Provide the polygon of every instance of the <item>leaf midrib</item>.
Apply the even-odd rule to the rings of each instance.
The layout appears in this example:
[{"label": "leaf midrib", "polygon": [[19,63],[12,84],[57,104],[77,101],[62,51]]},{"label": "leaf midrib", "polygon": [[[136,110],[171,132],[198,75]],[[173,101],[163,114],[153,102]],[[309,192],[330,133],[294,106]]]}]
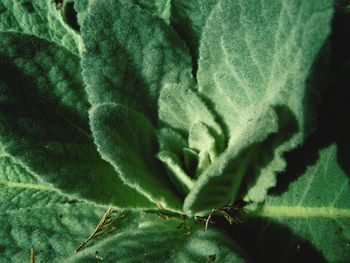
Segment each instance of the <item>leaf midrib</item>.
[{"label": "leaf midrib", "polygon": [[39,183],[32,183],[14,182],[4,180],[0,180],[0,185],[4,185],[6,187],[10,189],[13,188],[32,189],[34,190],[45,191],[58,192],[57,189],[54,188],[48,185]]},{"label": "leaf midrib", "polygon": [[298,206],[284,206],[264,205],[263,209],[257,212],[251,211],[247,211],[248,214],[257,215],[263,217],[282,218],[286,217],[291,218],[327,218],[331,219],[340,218],[350,218],[350,208],[337,208],[333,206],[310,207],[297,205]]}]

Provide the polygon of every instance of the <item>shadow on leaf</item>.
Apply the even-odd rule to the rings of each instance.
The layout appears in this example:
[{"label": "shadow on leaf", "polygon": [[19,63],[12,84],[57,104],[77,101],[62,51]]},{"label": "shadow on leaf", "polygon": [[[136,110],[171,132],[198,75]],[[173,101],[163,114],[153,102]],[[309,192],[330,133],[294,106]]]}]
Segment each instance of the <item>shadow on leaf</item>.
[{"label": "shadow on leaf", "polygon": [[[309,97],[315,96],[318,101],[319,96],[314,89],[323,89],[324,83],[328,83],[322,95],[323,99],[317,110],[317,120],[313,125],[316,131],[310,135],[302,146],[284,155],[287,162],[286,172],[278,175],[277,186],[269,192],[273,195],[279,195],[286,191],[290,183],[294,181],[306,171],[307,167],[317,162],[319,150],[328,146],[333,143],[336,143],[338,147],[338,159],[339,163],[349,177],[350,173],[350,137],[349,139],[350,129],[348,123],[348,117],[350,96],[348,87],[350,83],[349,73],[350,69],[350,32],[348,29],[350,25],[350,15],[338,12],[335,17],[333,23],[334,30],[330,38],[331,50],[331,55],[328,61],[331,67],[328,73],[330,76],[328,80],[321,76],[325,74],[324,69],[326,63],[324,55],[329,55],[327,47],[323,49],[323,51],[314,67],[314,70],[309,79],[310,88],[307,92]],[[305,108],[305,114],[306,122],[312,121],[310,114],[310,109]],[[317,103],[317,101],[312,101],[311,104]]]},{"label": "shadow on leaf", "polygon": [[320,252],[317,251],[310,242],[296,235],[285,226],[274,221],[261,218],[250,218],[248,217],[243,219],[243,223],[230,225],[225,220],[224,218],[215,218],[217,225],[229,234],[243,249],[247,254],[251,255],[252,262],[270,263],[309,262],[327,262]]}]

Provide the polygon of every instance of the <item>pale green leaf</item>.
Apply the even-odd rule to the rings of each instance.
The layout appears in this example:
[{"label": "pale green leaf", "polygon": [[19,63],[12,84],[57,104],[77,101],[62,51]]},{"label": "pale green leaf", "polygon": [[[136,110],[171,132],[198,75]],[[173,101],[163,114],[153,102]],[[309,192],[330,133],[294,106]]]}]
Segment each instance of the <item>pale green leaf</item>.
[{"label": "pale green leaf", "polygon": [[[188,160],[187,156],[187,143],[181,135],[174,130],[169,128],[162,128],[157,133],[157,138],[159,147],[159,151],[156,156],[165,165],[168,174],[170,178],[176,186],[179,191],[183,194],[187,195],[191,188],[192,188],[193,182],[190,176],[189,176],[192,166],[192,162]],[[195,164],[197,161],[197,153],[194,153]],[[192,167],[196,167],[196,163],[194,166]]]},{"label": "pale green leaf", "polygon": [[162,161],[166,168],[169,176],[172,181],[183,194],[187,195],[193,186],[193,182],[194,183],[183,168],[183,163],[173,152],[169,151],[161,151],[156,155],[159,160]]},{"label": "pale green leaf", "polygon": [[213,134],[220,149],[223,147],[224,139],[223,131],[214,116],[206,105],[196,92],[189,88],[179,85],[167,85],[161,90],[159,101],[159,118],[162,124],[177,130],[183,134],[187,138],[191,129],[194,125],[198,125],[198,123],[204,123]]},{"label": "pale green leaf", "polygon": [[[267,198],[264,205],[259,210],[252,210],[247,207],[247,212],[251,211],[252,215],[266,218],[283,224],[289,227],[294,233],[307,240],[311,241],[314,246],[318,249],[329,262],[348,262],[350,259],[350,192],[349,177],[338,164],[336,147],[333,145],[320,151],[320,156],[316,163],[308,168],[305,173],[294,182],[291,183],[287,191],[279,196],[272,196]],[[260,240],[265,240],[265,230],[260,233]]]},{"label": "pale green leaf", "polygon": [[[242,192],[242,181],[245,176],[252,176],[262,167],[269,158],[276,142],[275,136],[268,137],[258,133],[264,128],[269,127],[274,136],[279,129],[278,124],[279,120],[275,111],[271,110],[266,112],[267,116],[262,116],[260,121],[256,121],[255,129],[249,129],[250,134],[246,134],[247,138],[251,138],[243,142],[230,145],[224,152],[219,155],[217,159],[208,166],[195,183],[189,194],[186,198],[184,204],[184,210],[190,214],[206,214],[213,208],[222,206],[234,202],[239,196],[241,190]],[[263,151],[264,155],[260,156]]]},{"label": "pale green leaf", "polygon": [[76,69],[79,68],[79,61],[76,56],[55,44],[27,35],[15,33],[0,33],[0,70],[2,74],[0,82],[0,144],[4,150],[29,170],[63,191],[106,204],[110,203],[122,207],[147,207],[152,206],[144,196],[123,184],[118,175],[108,163],[102,160],[98,154],[89,130],[87,109],[89,105],[86,99],[80,74]]},{"label": "pale green leaf", "polygon": [[170,24],[171,11],[171,7],[172,1],[170,0],[156,0],[155,4],[156,4],[157,9],[157,13],[161,19],[162,18],[167,24]]},{"label": "pale green leaf", "polygon": [[64,262],[69,255],[73,255],[76,248],[86,237],[87,234],[92,230],[99,220],[101,216],[105,212],[106,208],[99,206],[66,196],[50,185],[46,184],[13,159],[12,157],[2,152],[0,158],[0,207],[1,211],[0,222],[1,226],[0,235],[0,258],[2,263],[25,262],[29,262],[30,254],[30,250],[34,249],[36,262]]},{"label": "pale green leaf", "polygon": [[81,30],[86,51],[83,55],[82,63],[84,80],[87,85],[87,90],[89,97],[89,101],[93,104],[113,102],[124,104],[134,109],[140,110],[154,121],[157,107],[156,103],[161,89],[165,84],[182,82],[184,85],[191,82],[191,61],[185,46],[177,37],[175,33],[162,20],[129,1],[117,1],[104,0],[91,3],[88,19],[84,20]]},{"label": "pale green leaf", "polygon": [[[172,0],[133,0],[132,3],[151,13],[156,15],[162,19],[168,24],[170,23],[171,1]],[[74,7],[77,12],[78,23],[81,25],[83,24],[84,20],[88,14],[88,11],[91,5],[94,1],[95,0],[75,0],[74,3]]]},{"label": "pale green leaf", "polygon": [[[96,258],[96,250],[98,254],[105,262],[128,262],[132,263],[145,262],[175,262],[210,262],[210,256],[214,256],[216,262],[228,262],[233,263],[246,261],[237,253],[241,253],[237,244],[224,233],[213,228],[205,230],[202,225],[195,225],[184,222],[180,219],[176,218],[171,218],[167,220],[156,215],[139,212],[119,212],[120,219],[116,221],[116,225],[117,229],[109,235],[91,242],[89,246],[67,259],[66,263],[95,262]],[[187,229],[183,226],[179,228],[182,223],[186,224]]]},{"label": "pale green leaf", "polygon": [[198,164],[196,174],[199,175],[204,171],[211,162],[214,162],[218,155],[218,151],[216,145],[215,137],[211,133],[208,127],[204,124],[200,122],[193,125],[191,128],[189,135],[189,140],[188,144],[190,148],[198,152]]},{"label": "pale green leaf", "polygon": [[172,1],[170,0],[134,0],[133,2],[142,8],[156,15],[162,19],[168,24],[170,24],[170,20],[171,12]]},{"label": "pale green leaf", "polygon": [[186,43],[191,51],[193,58],[194,70],[196,70],[198,65],[199,52],[200,42],[203,30],[207,20],[210,16],[211,11],[215,7],[219,0],[176,0],[172,1],[171,12],[171,20],[172,24],[179,35]]},{"label": "pale green leaf", "polygon": [[57,6],[54,0],[0,0],[0,32],[20,32],[36,36],[47,40],[52,41],[74,53],[78,54],[82,47],[81,39],[78,33],[65,22],[61,12]]},{"label": "pale green leaf", "polygon": [[264,181],[263,185],[258,183],[250,189],[246,197],[246,201],[262,201],[266,195],[266,189],[274,185],[274,174],[282,169],[285,165],[281,155],[301,143],[305,134],[305,113],[304,96],[306,92],[306,81],[315,59],[330,31],[330,22],[332,14],[332,0],[321,1],[317,0],[305,1],[294,0],[290,1],[237,1],[221,0],[212,11],[203,31],[201,43],[198,75],[199,93],[205,97],[222,119],[229,136],[229,145],[244,144],[248,140],[252,142],[257,141],[250,130],[261,127],[256,136],[266,136],[272,131],[269,126],[258,124],[273,106],[282,106],[290,110],[298,125],[298,132],[293,138],[278,146],[275,152],[275,158],[268,169],[261,172],[259,181]]},{"label": "pale green leaf", "polygon": [[232,142],[244,132],[247,120],[253,119],[256,113],[263,113],[267,105],[287,105],[297,117],[301,129],[303,125],[303,110],[301,97],[305,91],[305,82],[317,54],[330,30],[330,22],[332,11],[332,1],[296,1],[276,1],[272,3],[263,0],[250,2],[221,0],[211,14],[205,27],[201,44],[198,78],[199,84],[199,92],[212,101],[215,108],[223,118],[228,129]]},{"label": "pale green leaf", "polygon": [[74,9],[76,10],[77,14],[77,18],[78,24],[81,26],[83,24],[84,20],[88,14],[89,3],[92,1],[88,0],[75,0],[74,3]]},{"label": "pale green leaf", "polygon": [[181,208],[180,198],[172,192],[173,186],[155,156],[157,152],[157,143],[155,130],[153,126],[147,118],[131,109],[119,104],[103,104],[93,107],[90,111],[90,119],[91,127],[95,142],[102,158],[112,164],[115,169],[120,175],[123,181],[130,186],[142,193],[155,203],[158,203],[165,207],[179,211]]},{"label": "pale green leaf", "polygon": [[183,150],[187,145],[187,143],[185,139],[178,133],[174,130],[169,128],[162,128],[164,129],[160,129],[157,133],[157,138],[160,150],[163,151],[169,151],[175,154],[180,159],[181,159],[183,151]]}]

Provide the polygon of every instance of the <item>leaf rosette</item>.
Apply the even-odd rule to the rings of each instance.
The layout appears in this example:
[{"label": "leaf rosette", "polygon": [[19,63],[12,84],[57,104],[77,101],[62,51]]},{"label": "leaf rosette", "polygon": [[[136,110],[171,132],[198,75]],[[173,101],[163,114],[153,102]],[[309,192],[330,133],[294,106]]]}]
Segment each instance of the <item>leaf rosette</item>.
[{"label": "leaf rosette", "polygon": [[[257,217],[262,219],[259,237],[269,240],[269,226],[273,220],[287,226],[303,238],[310,241],[332,261],[347,259],[348,245],[348,179],[336,160],[336,146],[321,150],[319,159],[280,197],[267,197],[267,191],[276,184],[276,174],[285,170],[284,154],[301,144],[309,133],[312,111],[310,75],[329,35],[334,3],[330,0],[287,1],[171,0],[76,0],[54,1],[0,0],[0,180],[1,208],[6,216],[0,218],[2,226],[0,247],[1,259],[21,262],[27,259],[26,251],[33,248],[44,261],[54,257],[55,262],[93,262],[98,259],[140,262],[203,262],[214,259],[224,262],[242,262],[247,256],[239,253],[242,245],[217,226],[205,230],[199,219],[208,226],[213,211],[221,211],[222,205],[232,208],[237,201],[245,200],[246,223]],[[114,215],[108,218],[108,236],[100,233],[96,243],[89,244],[78,254],[71,253],[107,208]],[[331,229],[333,242],[343,244],[336,248],[328,244],[311,228],[319,224],[326,230]],[[66,14],[73,5],[77,13],[77,23],[73,29]],[[338,194],[328,189],[330,174],[335,184],[341,186]],[[185,219],[190,222],[191,234],[187,231]],[[111,234],[115,221],[119,231]],[[300,222],[313,226],[305,229]]]},{"label": "leaf rosette", "polygon": [[[123,182],[145,195],[153,203],[159,203],[171,210],[184,211],[188,214],[206,213],[214,207],[233,202],[239,197],[246,201],[259,202],[265,200],[267,189],[275,185],[275,174],[283,170],[286,165],[282,155],[301,143],[307,133],[305,107],[308,74],[330,30],[329,24],[332,12],[332,1],[284,2],[275,2],[267,9],[264,2],[232,2],[224,0],[205,4],[206,17],[197,21],[196,34],[201,36],[199,44],[199,38],[181,40],[164,19],[153,10],[124,1],[105,1],[93,2],[89,7],[90,18],[84,21],[81,32],[85,48],[82,58],[83,77],[87,87],[88,98],[92,106],[90,113],[90,124],[94,139],[101,156],[115,168]],[[193,78],[193,60],[186,44],[199,53],[198,70]]]}]

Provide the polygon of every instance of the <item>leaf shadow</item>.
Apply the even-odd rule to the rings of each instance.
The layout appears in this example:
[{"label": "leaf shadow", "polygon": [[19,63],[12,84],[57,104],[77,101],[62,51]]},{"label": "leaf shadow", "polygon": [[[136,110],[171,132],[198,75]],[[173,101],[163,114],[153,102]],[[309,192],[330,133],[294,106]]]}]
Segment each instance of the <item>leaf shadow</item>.
[{"label": "leaf shadow", "polygon": [[257,181],[260,176],[262,171],[266,167],[274,160],[275,156],[275,149],[284,143],[290,140],[298,131],[298,127],[296,117],[290,109],[284,105],[277,105],[273,107],[273,108],[277,116],[278,128],[276,132],[270,134],[261,142],[255,143],[251,145],[240,154],[241,158],[246,158],[247,155],[250,156],[250,163],[254,163],[254,165],[250,165],[247,169],[242,183],[244,187],[241,187],[240,196],[244,196],[248,191],[252,185],[256,185]]},{"label": "leaf shadow", "polygon": [[[350,83],[350,79],[346,73],[350,71],[350,32],[348,29],[350,25],[350,16],[339,11],[335,15],[333,22],[333,26],[334,30],[327,44],[321,52],[319,57],[309,78],[307,94],[304,108],[306,123],[310,123],[316,130],[307,138],[302,146],[285,154],[287,165],[286,171],[278,175],[276,188],[271,189],[269,193],[276,196],[281,194],[287,190],[289,185],[303,174],[309,166],[313,164],[317,161],[319,154],[319,150],[325,148],[331,144],[337,144],[338,150],[338,162],[348,176],[350,177],[350,126],[347,124],[348,118],[350,95],[350,90],[347,88]],[[315,104],[319,104],[316,113],[309,109],[306,105],[310,105]],[[323,99],[320,104],[320,94],[315,89],[321,90]],[[317,119],[311,119],[313,114],[317,114]],[[325,68],[328,68],[328,72],[325,72]],[[309,126],[304,129],[309,130]]]},{"label": "leaf shadow", "polygon": [[[67,105],[61,103],[62,97],[52,95],[54,86],[46,85],[45,89],[39,88],[38,79],[18,67],[13,58],[0,53],[0,66],[2,75],[0,81],[0,139],[3,148],[27,169],[40,176],[43,181],[53,184],[65,192],[92,200],[105,203],[118,203],[113,187],[117,180],[113,168],[101,159],[88,133],[89,131],[88,120],[81,117]],[[29,61],[34,53],[47,48],[45,40],[33,43],[23,37],[9,43],[24,51],[20,54]],[[32,45],[33,50],[25,53],[27,45]],[[104,176],[96,176],[96,171],[100,171]],[[41,74],[47,74],[43,67]]]},{"label": "leaf shadow", "polygon": [[251,259],[247,262],[275,263],[310,262],[320,263],[327,262],[323,255],[307,240],[295,234],[286,226],[275,221],[263,218],[243,217],[243,223],[240,223],[229,225],[227,221],[223,218],[215,218],[217,225],[225,231],[239,244],[246,254],[250,255]]}]

